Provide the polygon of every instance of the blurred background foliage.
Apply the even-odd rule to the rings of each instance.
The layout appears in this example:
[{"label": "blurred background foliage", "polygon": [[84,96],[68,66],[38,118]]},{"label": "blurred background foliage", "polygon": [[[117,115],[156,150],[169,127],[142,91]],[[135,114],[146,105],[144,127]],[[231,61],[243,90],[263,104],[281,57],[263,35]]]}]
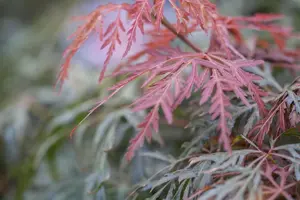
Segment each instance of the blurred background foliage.
[{"label": "blurred background foliage", "polygon": [[[135,184],[145,180],[171,163],[175,162],[178,156],[192,152],[196,152],[205,135],[200,136],[196,134],[201,124],[210,122],[198,121],[189,129],[184,129],[191,114],[195,109],[187,104],[182,105],[176,112],[176,116],[183,119],[170,126],[162,122],[160,133],[161,137],[155,135],[155,142],[145,145],[131,163],[127,163],[123,157],[129,140],[136,132],[135,127],[145,113],[133,113],[125,107],[139,94],[138,82],[128,87],[115,98],[88,118],[78,129],[74,136],[70,139],[69,134],[74,127],[100,99],[107,95],[106,87],[117,81],[112,79],[106,80],[100,87],[97,83],[99,67],[94,61],[104,56],[104,53],[88,47],[78,54],[74,60],[69,79],[65,84],[60,95],[53,89],[61,58],[62,53],[68,42],[66,38],[75,25],[70,22],[70,16],[84,14],[90,11],[99,3],[103,4],[112,1],[106,0],[97,1],[93,0],[77,1],[64,0],[60,1],[32,0],[15,1],[1,0],[1,27],[0,32],[1,54],[0,93],[0,198],[7,199],[26,199],[30,200],[41,199],[57,200],[70,199],[109,199],[125,200]],[[280,12],[287,16],[283,23],[294,26],[296,30],[300,30],[300,0],[278,0],[274,1],[252,0],[220,0],[219,5],[223,13],[233,15],[248,15],[258,12]],[[288,75],[279,72],[279,81],[290,79]],[[180,148],[184,142],[189,142],[185,152]],[[202,113],[197,107],[195,115]],[[92,52],[94,57],[85,57]],[[144,199],[148,196],[145,191],[145,196],[140,198]],[[196,42],[201,41],[198,37]]]}]

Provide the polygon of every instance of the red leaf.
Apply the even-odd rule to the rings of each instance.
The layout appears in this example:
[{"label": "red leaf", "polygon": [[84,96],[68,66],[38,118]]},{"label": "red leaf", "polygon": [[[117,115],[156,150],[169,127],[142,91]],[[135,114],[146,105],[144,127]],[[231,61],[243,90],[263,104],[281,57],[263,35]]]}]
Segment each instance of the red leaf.
[{"label": "red leaf", "polygon": [[[111,24],[106,30],[103,35],[103,19],[108,13],[116,11],[120,13],[121,10],[128,10],[129,6],[128,4],[108,4],[97,7],[94,11],[89,14],[78,18],[83,21],[84,19],[85,23],[77,28],[77,30],[69,37],[74,40],[65,51],[64,54],[65,61],[62,66],[60,72],[58,76],[57,84],[60,82],[62,85],[68,74],[68,68],[69,70],[71,60],[78,50],[85,42],[88,38],[93,32],[98,32],[100,40],[104,40],[104,37],[109,37],[105,41],[102,47],[103,48],[108,45],[111,44],[99,79],[100,81],[104,76],[104,72],[105,74],[106,67],[115,48],[115,44],[117,41],[120,45],[121,42],[119,38],[118,28],[124,31],[125,30],[120,18],[120,15],[118,15],[116,21]],[[99,23],[100,28],[98,31],[96,30]],[[110,35],[108,34],[114,32]]]}]

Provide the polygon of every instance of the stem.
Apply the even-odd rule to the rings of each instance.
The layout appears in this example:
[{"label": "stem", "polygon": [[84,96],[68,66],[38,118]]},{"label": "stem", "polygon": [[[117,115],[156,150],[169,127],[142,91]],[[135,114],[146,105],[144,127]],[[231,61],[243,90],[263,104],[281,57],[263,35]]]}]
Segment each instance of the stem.
[{"label": "stem", "polygon": [[201,53],[199,52],[203,52],[196,46],[188,39],[182,34],[177,32],[176,30],[171,23],[169,23],[167,19],[164,16],[161,22],[164,26],[174,34],[182,41],[191,48],[195,51]]},{"label": "stem", "polygon": [[[170,31],[175,35],[183,42],[188,46],[194,50],[194,51],[199,53],[202,52],[201,49],[196,46],[188,39],[181,33],[177,32],[173,25],[164,17],[163,17],[161,21],[162,24]],[[156,17],[154,13],[151,13],[152,16],[155,20],[156,18]]]}]

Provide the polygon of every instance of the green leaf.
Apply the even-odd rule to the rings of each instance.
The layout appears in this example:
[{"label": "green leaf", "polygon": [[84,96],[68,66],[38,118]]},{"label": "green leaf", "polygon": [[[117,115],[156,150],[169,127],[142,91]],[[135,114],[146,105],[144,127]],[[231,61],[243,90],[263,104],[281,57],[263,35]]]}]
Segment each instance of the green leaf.
[{"label": "green leaf", "polygon": [[169,184],[168,182],[167,184],[166,184],[160,189],[151,197],[146,199],[147,200],[155,200],[159,199],[160,196],[164,190]]}]

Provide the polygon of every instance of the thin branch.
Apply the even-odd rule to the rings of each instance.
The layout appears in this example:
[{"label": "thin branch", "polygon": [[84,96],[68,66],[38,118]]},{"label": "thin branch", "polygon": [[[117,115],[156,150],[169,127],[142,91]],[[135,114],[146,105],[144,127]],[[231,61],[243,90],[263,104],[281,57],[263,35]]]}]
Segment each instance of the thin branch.
[{"label": "thin branch", "polygon": [[196,46],[188,39],[182,34],[177,32],[176,30],[170,22],[168,22],[168,20],[164,17],[163,16],[161,23],[169,30],[174,34],[182,41],[191,48],[195,51],[200,53],[201,51],[202,53],[201,49]]},{"label": "thin branch", "polygon": [[[164,17],[163,17],[161,21],[162,24],[170,31],[175,35],[183,42],[188,46],[194,50],[196,52],[200,52],[198,53],[202,52],[201,49],[196,46],[188,39],[181,33],[177,32],[173,25]],[[156,17],[154,13],[152,11],[151,16],[154,18],[152,19],[156,19]]]}]

